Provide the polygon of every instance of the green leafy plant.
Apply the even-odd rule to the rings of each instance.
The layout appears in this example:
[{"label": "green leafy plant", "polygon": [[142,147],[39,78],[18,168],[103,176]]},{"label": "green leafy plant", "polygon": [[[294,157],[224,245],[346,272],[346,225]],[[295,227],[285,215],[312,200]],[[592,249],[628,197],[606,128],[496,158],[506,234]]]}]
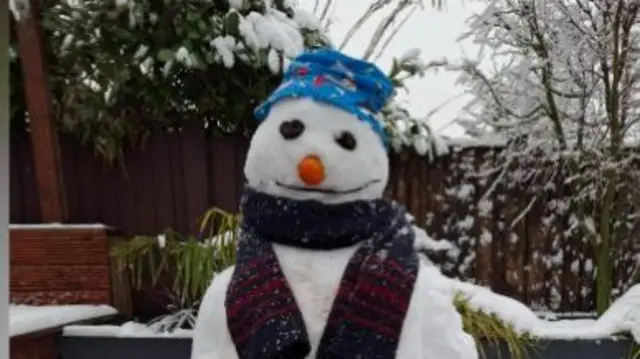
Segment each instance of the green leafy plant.
[{"label": "green leafy plant", "polygon": [[111,254],[116,259],[120,272],[130,274],[132,285],[136,289],[141,289],[145,287],[154,285],[161,280],[168,279],[172,286],[171,289],[180,308],[191,308],[200,301],[214,276],[233,264],[235,260],[236,239],[239,216],[216,209],[211,209],[203,218],[201,227],[209,230],[207,239],[202,240],[193,236],[184,237],[172,230],[168,230],[163,234],[156,237],[146,236],[139,236],[114,247]]},{"label": "green leafy plant", "polygon": [[535,349],[536,344],[535,339],[528,335],[519,333],[514,330],[513,326],[501,320],[494,315],[487,314],[471,307],[466,299],[462,295],[457,295],[454,300],[455,305],[462,318],[464,328],[476,341],[481,357],[486,357],[485,348],[487,345],[492,346],[498,346],[501,342],[506,344],[511,358],[518,359],[522,359],[528,357],[529,351]]},{"label": "green leafy plant", "polygon": [[640,344],[634,342],[631,348],[630,359],[640,359]]}]

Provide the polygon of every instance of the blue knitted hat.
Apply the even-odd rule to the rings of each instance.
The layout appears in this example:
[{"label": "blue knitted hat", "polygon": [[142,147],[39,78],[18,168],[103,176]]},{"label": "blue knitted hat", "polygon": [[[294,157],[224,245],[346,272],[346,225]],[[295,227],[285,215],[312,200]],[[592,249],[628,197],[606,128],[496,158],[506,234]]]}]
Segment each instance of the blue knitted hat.
[{"label": "blue knitted hat", "polygon": [[306,51],[294,59],[285,74],[282,82],[269,98],[255,109],[254,114],[259,121],[264,120],[268,115],[273,105],[282,99],[307,97],[317,101],[327,103],[353,114],[359,119],[369,125],[379,136],[386,147],[387,140],[383,124],[377,117],[383,107],[394,91],[391,80],[374,64],[350,57],[336,50],[324,48]]}]

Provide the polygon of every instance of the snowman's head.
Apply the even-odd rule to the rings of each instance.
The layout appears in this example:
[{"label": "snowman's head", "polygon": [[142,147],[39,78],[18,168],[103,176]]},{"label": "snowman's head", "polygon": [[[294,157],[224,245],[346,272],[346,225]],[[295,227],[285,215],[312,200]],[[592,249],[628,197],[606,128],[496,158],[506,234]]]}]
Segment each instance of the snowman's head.
[{"label": "snowman's head", "polygon": [[381,197],[387,182],[389,169],[387,153],[378,135],[366,124],[353,115],[336,107],[306,98],[284,100],[273,106],[268,117],[258,128],[252,139],[245,166],[245,173],[249,186],[264,193],[296,199],[313,199],[328,203],[337,203],[360,199],[368,200]]},{"label": "snowman's head", "polygon": [[266,102],[256,109],[256,115],[262,122],[253,136],[245,165],[245,175],[249,186],[255,190],[269,194],[299,200],[316,200],[326,203],[339,203],[357,200],[369,200],[381,197],[388,180],[389,166],[382,123],[377,115],[392,92],[391,82],[375,65],[351,58],[332,50],[316,50],[301,55],[294,61],[285,75],[283,83]]}]

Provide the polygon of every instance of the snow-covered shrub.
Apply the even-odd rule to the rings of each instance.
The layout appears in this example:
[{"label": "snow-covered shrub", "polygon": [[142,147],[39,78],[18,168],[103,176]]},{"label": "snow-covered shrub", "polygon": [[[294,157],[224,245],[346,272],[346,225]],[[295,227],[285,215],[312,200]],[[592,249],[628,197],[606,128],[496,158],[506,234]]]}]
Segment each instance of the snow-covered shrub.
[{"label": "snow-covered shrub", "polygon": [[[181,125],[187,121],[198,121],[222,132],[241,131],[251,122],[251,111],[257,101],[262,100],[279,82],[279,75],[290,59],[308,47],[328,45],[329,41],[312,16],[290,1],[236,0],[168,0],[164,1],[142,0],[60,0],[47,3],[42,16],[42,23],[46,38],[47,72],[52,87],[57,119],[63,129],[73,132],[107,158],[112,159],[121,153],[124,145],[136,142],[155,129]],[[13,81],[16,93],[22,91],[21,80]]]},{"label": "snow-covered shrub", "polygon": [[499,318],[495,315],[485,313],[470,306],[468,301],[458,294],[455,299],[455,305],[463,320],[463,327],[466,332],[473,336],[476,341],[480,356],[484,358],[487,345],[497,347],[502,344],[506,344],[511,358],[518,359],[522,359],[528,357],[529,351],[535,347],[535,340],[530,335],[518,333],[511,324]]},{"label": "snow-covered shrub", "polygon": [[[290,59],[306,48],[333,45],[326,35],[329,23],[326,10],[316,14],[307,13],[292,0],[267,1],[263,0],[170,0],[162,1],[140,0],[58,0],[46,3],[42,21],[46,43],[46,64],[53,95],[56,119],[62,129],[74,133],[98,153],[110,160],[121,156],[126,146],[136,144],[153,130],[179,128],[187,121],[198,121],[217,132],[250,131],[254,125],[250,111],[279,83],[279,77]],[[421,155],[434,156],[446,152],[446,148],[425,122],[411,116],[392,99],[383,112],[383,118],[396,151],[414,148]],[[25,17],[16,10],[12,19],[12,38],[10,52],[12,56],[12,123],[23,127],[28,120],[23,99],[23,87],[15,33],[16,22]],[[431,65],[421,62],[419,49],[411,49],[394,60],[390,75],[398,89],[403,88],[405,79],[415,76],[422,76]],[[382,53],[392,39],[403,22],[393,17],[380,24],[368,47],[365,58]],[[369,7],[359,22],[366,21],[372,14],[393,3],[396,16],[406,10],[410,14],[419,6],[411,1],[390,2]],[[356,23],[350,33],[357,31],[362,23]]]},{"label": "snow-covered shrub", "polygon": [[400,152],[408,150],[413,150],[430,161],[440,156],[447,154],[449,150],[449,146],[446,141],[433,131],[426,121],[412,116],[409,111],[398,104],[396,97],[399,90],[406,89],[404,81],[417,76],[422,77],[435,64],[423,62],[420,57],[422,52],[418,49],[411,49],[402,55],[394,59],[388,74],[393,83],[396,90],[394,95],[383,109],[382,114],[386,130],[389,136],[391,148],[396,152]]}]

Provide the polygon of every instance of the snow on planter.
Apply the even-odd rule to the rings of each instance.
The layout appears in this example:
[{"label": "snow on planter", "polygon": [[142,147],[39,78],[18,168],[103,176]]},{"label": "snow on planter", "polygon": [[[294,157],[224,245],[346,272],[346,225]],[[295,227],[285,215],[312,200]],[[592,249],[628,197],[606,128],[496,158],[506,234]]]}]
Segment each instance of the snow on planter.
[{"label": "snow on planter", "polygon": [[21,230],[78,230],[101,229],[109,229],[109,227],[102,224],[97,223],[93,224],[66,224],[58,223],[52,222],[54,223],[30,224],[10,224],[8,229]]},{"label": "snow on planter", "polygon": [[70,337],[112,337],[135,338],[192,338],[192,330],[184,329],[180,329],[169,332],[157,332],[147,325],[140,323],[132,322],[128,322],[121,325],[70,325],[63,328],[63,335]]},{"label": "snow on planter", "polygon": [[39,306],[17,305],[11,305],[9,308],[9,333],[10,337],[14,337],[44,330],[51,329],[82,321],[98,319],[116,315],[117,313],[116,309],[105,305],[61,305]]},{"label": "snow on planter", "polygon": [[[612,304],[610,308],[598,319],[576,319],[551,321],[542,319],[523,303],[508,297],[494,293],[487,288],[455,280],[444,276],[433,274],[434,279],[444,294],[453,298],[457,295],[461,295],[468,303],[470,307],[486,314],[494,315],[504,322],[512,325],[514,330],[520,334],[528,334],[536,338],[554,340],[594,340],[610,338],[618,334],[629,333],[633,335],[635,341],[640,344],[640,284],[634,286]],[[436,267],[431,269],[437,271]]]}]

